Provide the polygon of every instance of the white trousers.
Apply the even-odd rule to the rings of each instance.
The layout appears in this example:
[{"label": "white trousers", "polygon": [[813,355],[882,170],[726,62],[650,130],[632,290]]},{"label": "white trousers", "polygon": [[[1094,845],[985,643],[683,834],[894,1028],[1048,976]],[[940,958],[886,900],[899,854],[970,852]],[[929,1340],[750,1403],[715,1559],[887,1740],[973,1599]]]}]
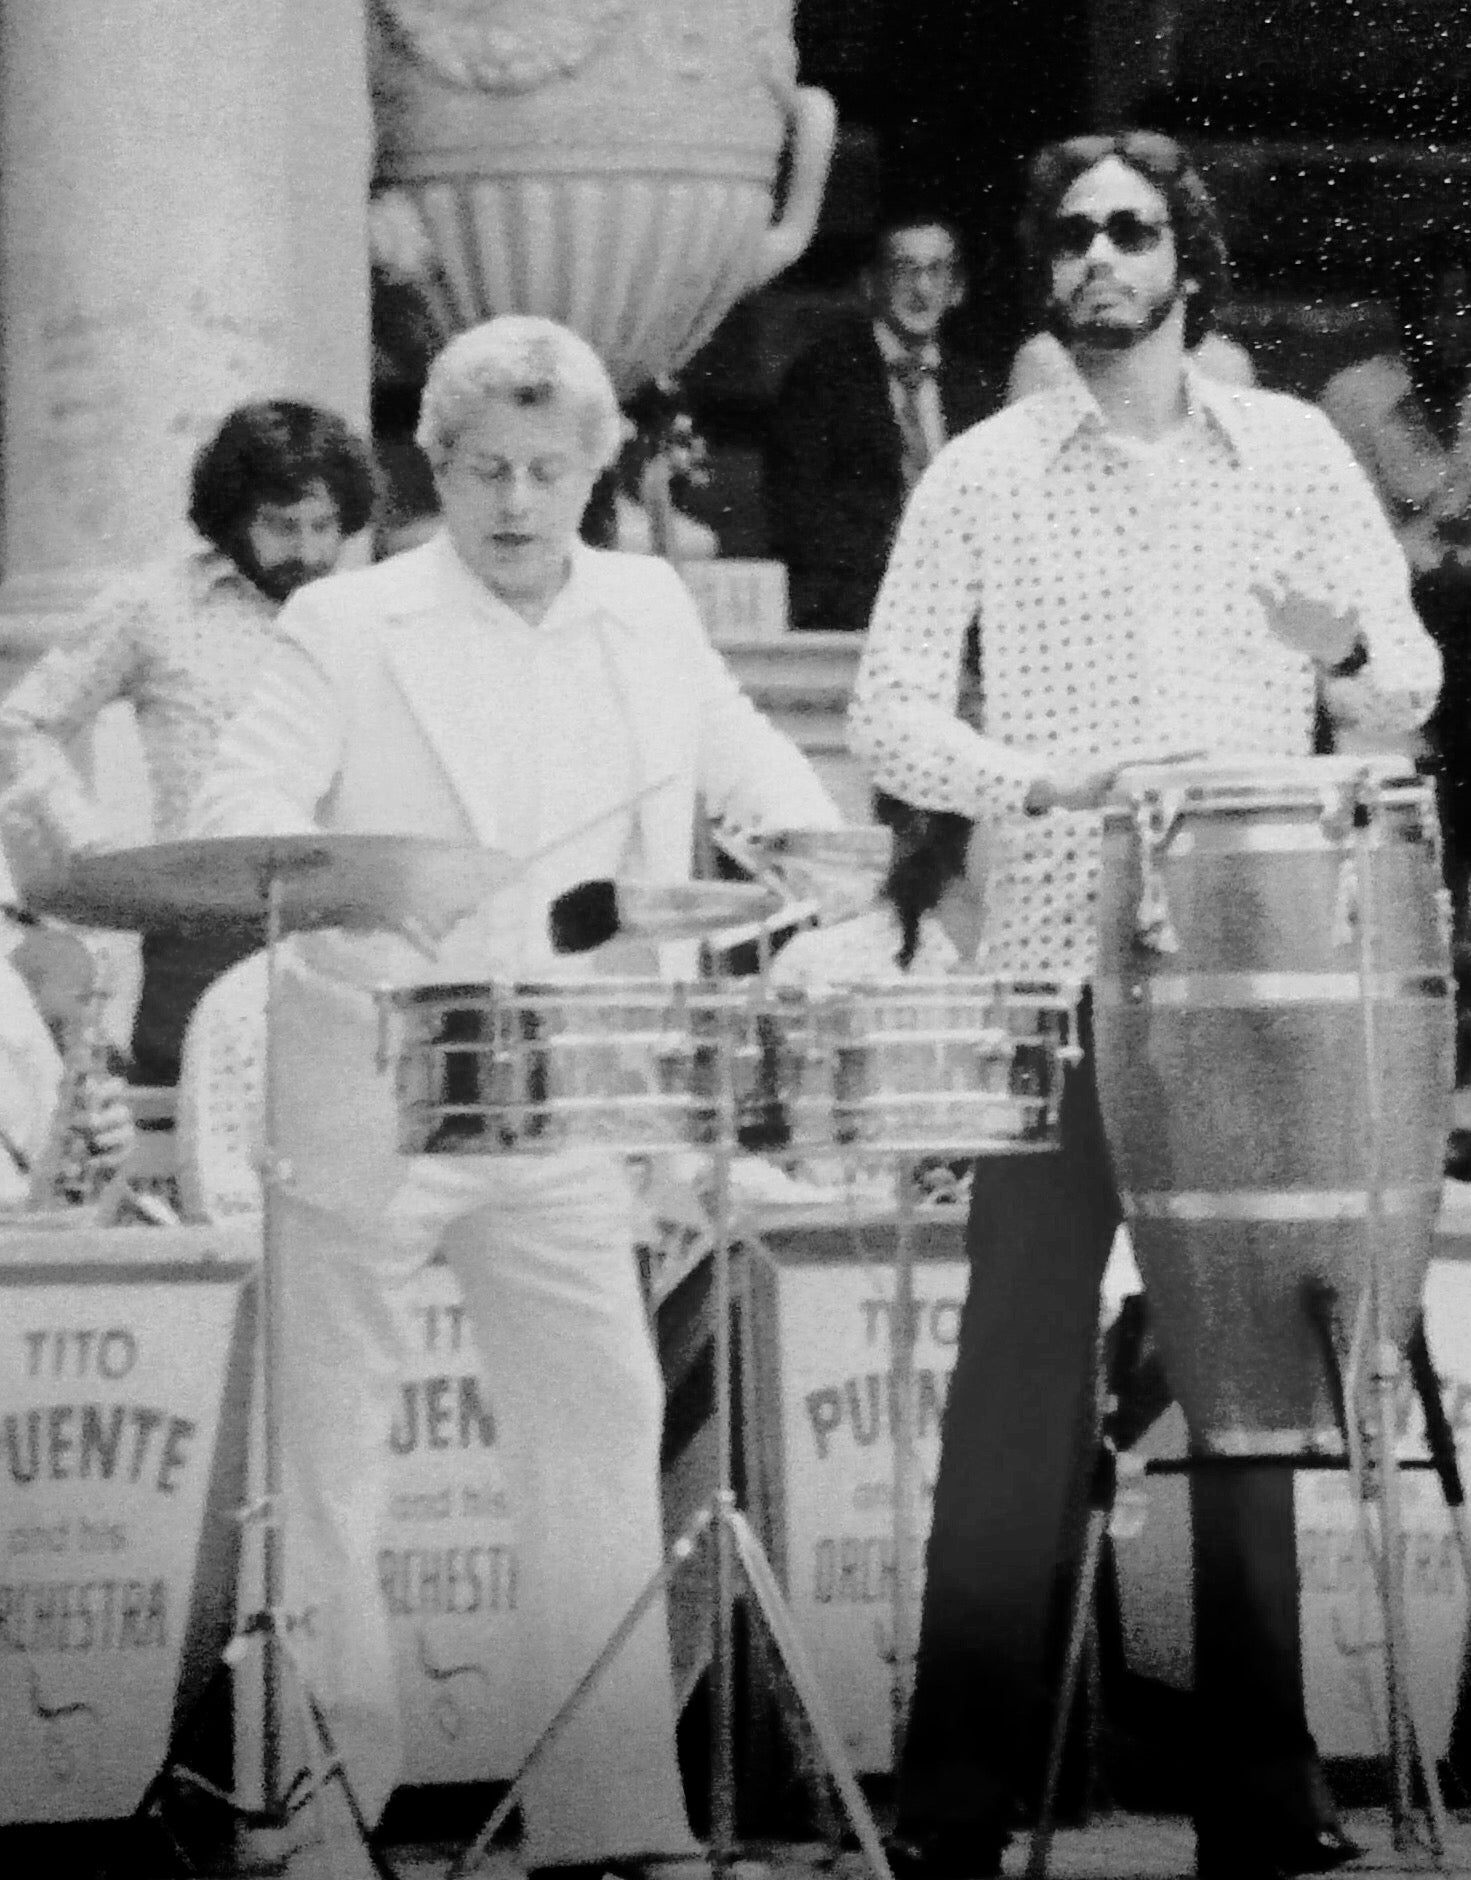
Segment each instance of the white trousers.
[{"label": "white trousers", "polygon": [[[659,1479],[662,1385],[633,1258],[631,1197],[621,1162],[603,1153],[399,1156],[392,1073],[375,1068],[376,1018],[369,993],[313,971],[289,948],[283,953],[273,1017],[277,1146],[288,1175],[277,1212],[276,1255],[283,1329],[282,1380],[288,1597],[306,1596],[316,1615],[302,1655],[367,1815],[376,1820],[398,1776],[402,1749],[388,1627],[376,1580],[376,1531],[399,1356],[388,1296],[440,1249],[456,1272],[497,1415],[519,1553],[519,1667],[505,1681],[520,1744],[527,1746],[582,1675],[659,1565],[663,1548]],[[522,1790],[523,1860],[531,1866],[694,1849],[677,1768],[666,1603],[659,1598]]]}]

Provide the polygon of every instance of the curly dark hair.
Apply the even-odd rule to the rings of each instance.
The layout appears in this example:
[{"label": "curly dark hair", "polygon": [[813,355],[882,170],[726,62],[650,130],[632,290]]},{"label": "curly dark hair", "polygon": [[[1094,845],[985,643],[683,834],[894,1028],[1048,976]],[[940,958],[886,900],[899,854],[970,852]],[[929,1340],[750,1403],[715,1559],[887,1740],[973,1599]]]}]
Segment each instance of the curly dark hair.
[{"label": "curly dark hair", "polygon": [[370,450],[341,417],[320,408],[288,399],[251,402],[234,409],[196,455],[192,469],[189,520],[202,536],[227,553],[261,503],[291,504],[301,500],[317,482],[325,486],[335,505],[344,535],[354,535],[368,524],[376,502],[377,482]]},{"label": "curly dark hair", "polygon": [[908,969],[917,950],[922,917],[937,907],[948,885],[965,872],[967,852],[974,821],[959,812],[918,808],[882,790],[874,790],[872,801],[874,818],[892,830],[894,838],[889,867],[880,891],[898,917],[902,941],[895,961],[901,969]]},{"label": "curly dark hair", "polygon": [[1063,199],[1076,180],[1108,157],[1116,157],[1161,193],[1168,207],[1180,276],[1196,285],[1185,301],[1184,344],[1193,348],[1211,327],[1229,281],[1229,256],[1219,216],[1207,188],[1182,146],[1163,134],[1143,129],[1075,137],[1045,146],[1031,158],[1018,234],[1034,306],[1046,310],[1051,282],[1049,231]]}]

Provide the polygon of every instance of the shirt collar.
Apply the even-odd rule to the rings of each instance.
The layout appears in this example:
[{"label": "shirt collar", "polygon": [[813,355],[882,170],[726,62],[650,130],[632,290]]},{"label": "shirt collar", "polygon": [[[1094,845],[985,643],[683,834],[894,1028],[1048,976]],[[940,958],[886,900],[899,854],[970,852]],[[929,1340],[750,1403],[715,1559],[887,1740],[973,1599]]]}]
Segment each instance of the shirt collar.
[{"label": "shirt collar", "polygon": [[[1056,385],[1036,394],[1029,402],[1048,462],[1054,461],[1074,438],[1088,433],[1101,438],[1108,432],[1100,406],[1080,372],[1072,370]],[[1187,363],[1184,376],[1188,423],[1191,428],[1212,430],[1219,435],[1238,462],[1245,454],[1241,418],[1241,394],[1239,389],[1214,383]]]},{"label": "shirt collar", "polygon": [[875,340],[887,368],[891,369],[915,360],[929,372],[938,372],[941,362],[941,352],[938,342],[932,339],[916,349],[905,344],[883,320],[874,320],[873,325]]},{"label": "shirt collar", "polygon": [[526,632],[541,634],[575,626],[594,615],[622,624],[637,625],[643,614],[630,599],[621,605],[619,596],[610,596],[598,570],[599,553],[579,538],[572,543],[568,578],[539,623],[533,627],[488,588],[459,555],[447,530],[442,527],[426,546],[437,553],[453,596],[498,622],[507,623]]}]

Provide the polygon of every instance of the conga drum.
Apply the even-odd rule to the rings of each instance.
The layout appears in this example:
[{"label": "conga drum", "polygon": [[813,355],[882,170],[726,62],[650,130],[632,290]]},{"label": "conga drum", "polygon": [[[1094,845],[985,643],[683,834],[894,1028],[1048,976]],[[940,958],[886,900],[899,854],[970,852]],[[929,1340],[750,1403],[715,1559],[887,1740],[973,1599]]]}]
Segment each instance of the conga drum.
[{"label": "conga drum", "polygon": [[[1157,1338],[1196,1445],[1209,1454],[1343,1453],[1321,1329],[1325,1301],[1347,1340],[1358,1326],[1403,1345],[1418,1314],[1440,1194],[1453,1079],[1453,1027],[1448,926],[1433,792],[1400,759],[1359,756],[1133,768],[1120,776],[1117,802],[1105,811],[1094,1010],[1097,1072],[1105,1128]],[[1364,1325],[1371,1274],[1378,1277],[1378,1324]]]}]

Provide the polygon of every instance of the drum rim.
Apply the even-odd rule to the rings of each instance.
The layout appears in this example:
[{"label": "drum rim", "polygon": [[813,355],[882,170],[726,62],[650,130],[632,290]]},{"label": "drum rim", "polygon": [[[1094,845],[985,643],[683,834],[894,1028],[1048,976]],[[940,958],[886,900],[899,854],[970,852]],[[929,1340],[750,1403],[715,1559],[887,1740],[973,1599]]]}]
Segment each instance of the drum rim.
[{"label": "drum rim", "polygon": [[[1159,794],[1169,794],[1171,809],[1176,815],[1257,812],[1322,812],[1326,804],[1323,790],[1294,789],[1282,783],[1253,789],[1243,786],[1213,789],[1200,785],[1179,787]],[[1380,787],[1380,805],[1389,810],[1405,810],[1433,800],[1433,781],[1414,775]],[[1151,798],[1143,794],[1137,801],[1108,803],[1102,810],[1104,823],[1132,826],[1138,812]]]},{"label": "drum rim", "polygon": [[399,1006],[453,1002],[481,1008],[522,1004],[552,996],[582,995],[587,989],[647,987],[651,994],[657,990],[666,1000],[681,986],[693,983],[638,976],[624,978],[588,976],[565,980],[534,981],[507,979],[448,982],[418,982],[408,985],[387,985],[380,988],[380,996]]},{"label": "drum rim", "polygon": [[1272,786],[1299,783],[1348,782],[1368,773],[1378,784],[1424,781],[1414,767],[1414,760],[1405,753],[1384,752],[1295,754],[1246,753],[1168,763],[1141,763],[1125,765],[1118,771],[1117,784],[1122,789],[1130,778],[1158,779],[1166,783],[1178,783],[1186,779],[1237,778],[1263,778]]}]

